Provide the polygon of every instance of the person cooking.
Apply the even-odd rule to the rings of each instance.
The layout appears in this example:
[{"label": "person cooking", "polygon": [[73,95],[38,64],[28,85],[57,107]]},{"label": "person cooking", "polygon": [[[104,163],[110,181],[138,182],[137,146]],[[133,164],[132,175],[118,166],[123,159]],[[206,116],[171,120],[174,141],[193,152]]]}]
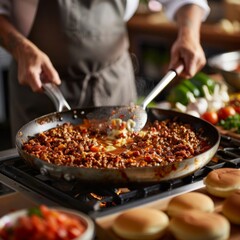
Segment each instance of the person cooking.
[{"label": "person cooking", "polygon": [[[59,85],[64,96],[72,108],[78,107],[117,105],[125,105],[135,101],[137,97],[133,68],[128,50],[129,46],[126,22],[132,17],[138,6],[140,0],[20,0],[0,0],[0,44],[14,57],[9,72],[9,88],[10,124],[14,143],[17,131],[26,123],[33,119],[56,110],[50,99],[42,91],[42,84],[49,82]],[[208,15],[210,10],[206,0],[199,1],[195,0],[162,0],[168,18],[176,21],[178,28],[178,36],[171,49],[171,57],[169,68],[175,68],[180,63],[184,63],[183,77],[191,77],[205,65],[206,61],[204,53],[200,43],[200,26]]]}]

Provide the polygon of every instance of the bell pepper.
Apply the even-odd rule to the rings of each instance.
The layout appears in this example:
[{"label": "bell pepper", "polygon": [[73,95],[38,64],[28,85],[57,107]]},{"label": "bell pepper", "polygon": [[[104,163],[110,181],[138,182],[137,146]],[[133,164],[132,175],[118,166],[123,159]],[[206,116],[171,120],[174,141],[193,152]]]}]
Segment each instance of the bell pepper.
[{"label": "bell pepper", "polygon": [[189,101],[188,97],[188,93],[191,92],[186,86],[180,84],[178,85],[171,90],[167,98],[168,101],[172,103],[180,102],[181,103],[184,105],[187,105]]},{"label": "bell pepper", "polygon": [[179,84],[182,85],[189,89],[189,91],[191,91],[193,93],[194,97],[200,97],[201,93],[199,89],[191,82],[187,79],[184,80]]},{"label": "bell pepper", "polygon": [[212,94],[214,90],[214,88],[216,84],[217,83],[206,74],[202,72],[198,72],[195,76],[190,79],[190,82],[198,88],[200,92],[200,96],[203,97],[204,97],[204,92],[202,87],[205,85],[208,87],[210,94]]}]

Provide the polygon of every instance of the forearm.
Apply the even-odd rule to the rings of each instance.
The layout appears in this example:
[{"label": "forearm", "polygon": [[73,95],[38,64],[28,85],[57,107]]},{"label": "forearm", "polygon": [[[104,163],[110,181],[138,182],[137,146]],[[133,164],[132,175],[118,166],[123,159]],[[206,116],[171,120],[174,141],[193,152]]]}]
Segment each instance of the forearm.
[{"label": "forearm", "polygon": [[21,54],[21,50],[22,50],[31,44],[29,40],[24,37],[12,24],[5,16],[1,15],[0,16],[0,45],[4,47],[16,60],[18,59],[20,54]]},{"label": "forearm", "polygon": [[29,85],[34,92],[42,91],[42,82],[51,82],[60,85],[61,81],[57,72],[53,66],[48,56],[29,40],[18,31],[5,16],[0,15],[0,44],[15,58],[18,63],[18,80],[21,85]]},{"label": "forearm", "polygon": [[178,63],[183,63],[184,67],[184,71],[182,72],[182,76],[188,78],[192,77],[198,71],[205,65],[206,61],[205,55],[202,47],[200,41],[200,30],[204,12],[202,8],[196,5],[189,4],[183,6],[176,12],[175,16],[175,20],[178,27],[178,36],[171,49],[171,59],[169,67],[174,69],[180,64]]},{"label": "forearm", "polygon": [[178,36],[180,37],[186,35],[191,35],[198,39],[200,38],[200,30],[202,21],[203,11],[199,6],[195,5],[186,5],[182,7],[181,7],[176,14],[175,17],[178,28]]}]

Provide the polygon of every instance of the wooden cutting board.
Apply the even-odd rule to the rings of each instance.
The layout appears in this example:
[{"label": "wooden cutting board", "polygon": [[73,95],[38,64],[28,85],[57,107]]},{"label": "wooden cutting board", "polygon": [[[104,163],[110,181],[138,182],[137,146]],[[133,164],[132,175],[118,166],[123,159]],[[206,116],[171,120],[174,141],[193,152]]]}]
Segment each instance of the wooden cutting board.
[{"label": "wooden cutting board", "polygon": [[226,130],[219,126],[216,126],[220,133],[223,135],[235,138],[240,140],[240,134],[234,132],[229,130]]}]

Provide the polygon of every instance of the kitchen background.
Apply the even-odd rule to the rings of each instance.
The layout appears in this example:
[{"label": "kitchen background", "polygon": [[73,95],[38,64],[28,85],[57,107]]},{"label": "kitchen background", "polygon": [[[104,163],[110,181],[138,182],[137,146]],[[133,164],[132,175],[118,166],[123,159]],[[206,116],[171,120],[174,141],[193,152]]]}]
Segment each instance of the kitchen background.
[{"label": "kitchen background", "polygon": [[[130,41],[130,51],[132,55],[133,62],[135,69],[138,90],[139,96],[143,96],[150,91],[153,87],[161,78],[164,74],[168,63],[170,47],[176,36],[177,31],[176,26],[172,23],[168,22],[159,4],[154,0],[141,0],[137,14],[129,21],[128,26]],[[202,42],[207,58],[220,52],[225,52],[235,50],[240,50],[240,0],[208,0],[211,9],[211,13],[202,28],[201,33]],[[8,53],[0,47],[0,150],[11,148],[8,106],[8,92],[7,81],[9,64],[11,59]],[[202,70],[210,74],[214,72],[207,66]],[[164,97],[164,92],[161,96]]]}]

